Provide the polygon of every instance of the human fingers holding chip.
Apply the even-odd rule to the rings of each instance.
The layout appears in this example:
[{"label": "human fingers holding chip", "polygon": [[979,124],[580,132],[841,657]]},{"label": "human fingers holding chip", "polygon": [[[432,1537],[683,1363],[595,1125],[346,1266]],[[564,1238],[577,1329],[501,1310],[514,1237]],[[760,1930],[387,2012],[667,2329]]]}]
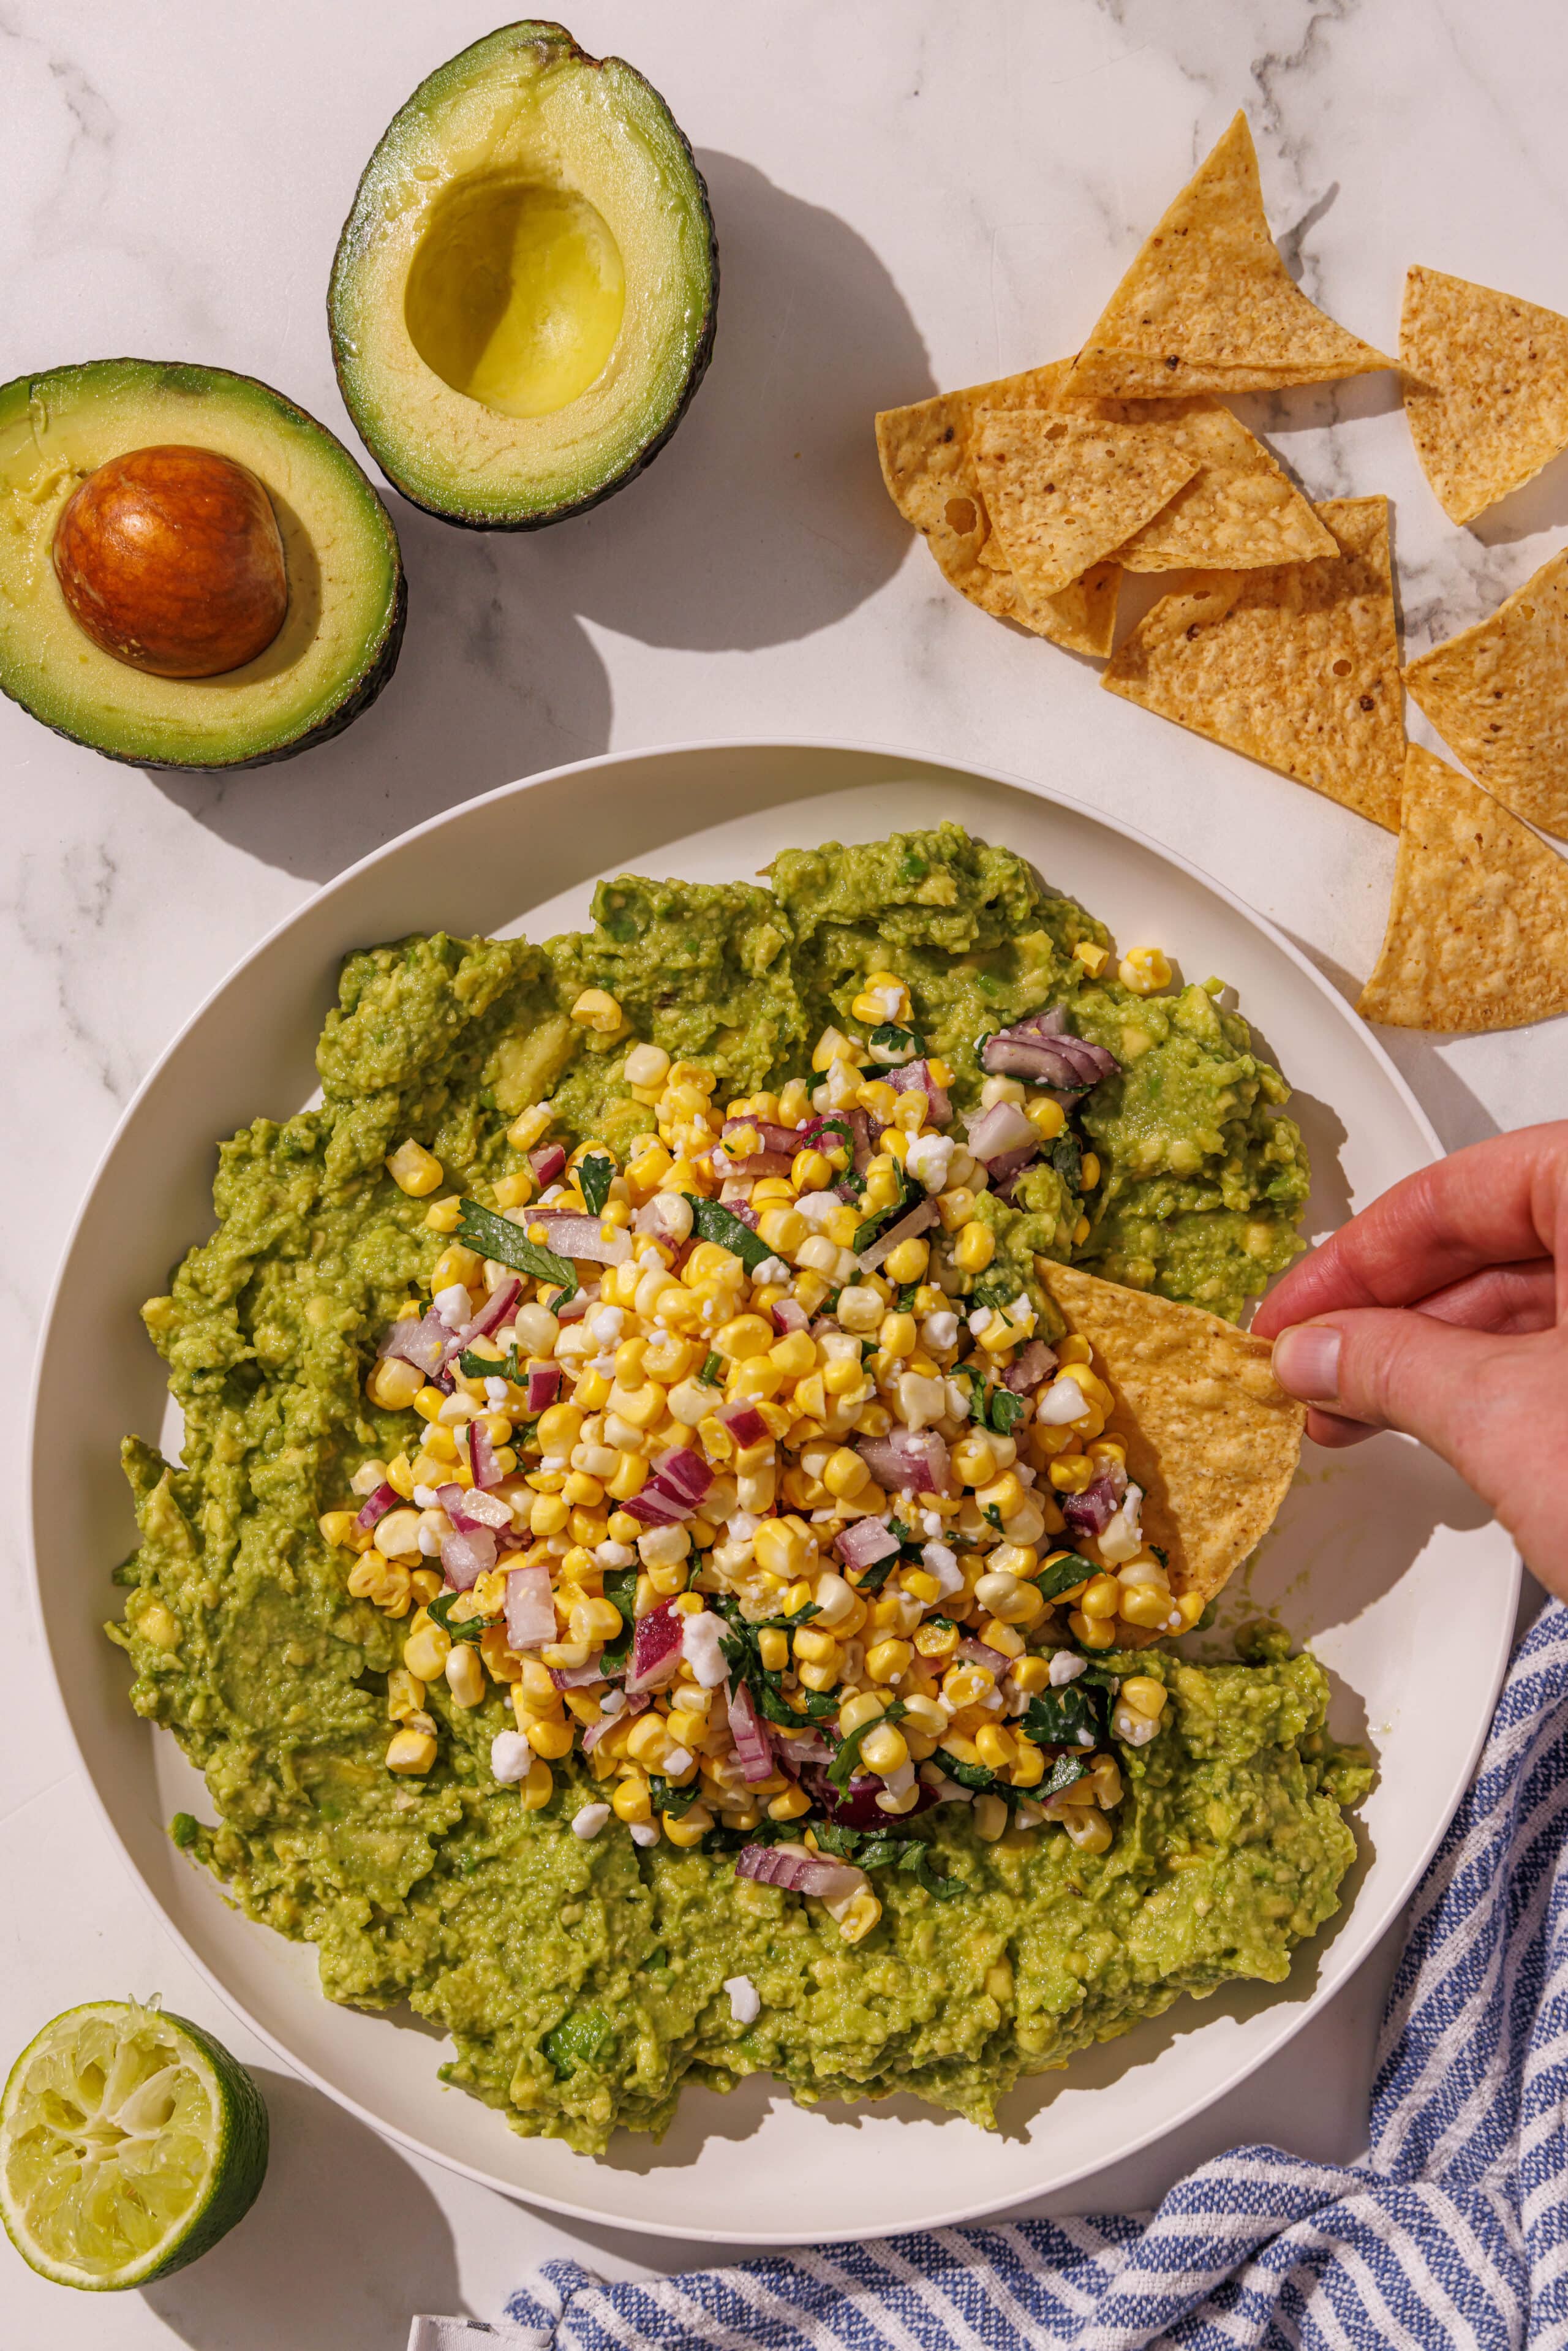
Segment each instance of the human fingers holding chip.
[{"label": "human fingers holding chip", "polygon": [[1290,1274],[1260,1310],[1253,1332],[1274,1342],[1274,1369],[1282,1387],[1309,1404],[1308,1435],[1327,1447],[1343,1446],[1385,1426],[1413,1434],[1450,1462],[1493,1507],[1542,1580],[1568,1597],[1568,1122],[1557,1122],[1478,1144],[1396,1186]]}]

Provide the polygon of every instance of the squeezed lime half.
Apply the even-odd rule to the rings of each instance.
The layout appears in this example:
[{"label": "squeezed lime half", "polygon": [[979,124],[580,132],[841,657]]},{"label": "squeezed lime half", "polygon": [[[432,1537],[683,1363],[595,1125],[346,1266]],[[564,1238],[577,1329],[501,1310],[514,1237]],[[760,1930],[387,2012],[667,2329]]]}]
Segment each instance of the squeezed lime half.
[{"label": "squeezed lime half", "polygon": [[67,2011],[47,2024],[14,2064],[0,2104],[0,2220],[32,2270],[58,2283],[91,2292],[140,2286],[180,2269],[214,2246],[251,2207],[266,2174],[268,2142],[267,2111],[249,2074],[214,2040],[192,2022],[133,2002],[99,2001]]}]

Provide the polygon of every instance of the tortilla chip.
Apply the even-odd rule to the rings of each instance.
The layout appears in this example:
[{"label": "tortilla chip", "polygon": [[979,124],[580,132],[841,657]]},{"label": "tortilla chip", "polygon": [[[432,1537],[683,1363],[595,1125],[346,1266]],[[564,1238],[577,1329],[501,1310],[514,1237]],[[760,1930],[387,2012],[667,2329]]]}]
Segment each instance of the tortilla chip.
[{"label": "tortilla chip", "polygon": [[994,534],[1022,594],[1031,605],[1066,588],[1154,517],[1197,472],[1199,460],[1167,439],[1129,426],[1061,410],[1028,411],[980,408],[974,416],[973,463]]},{"label": "tortilla chip", "polygon": [[1407,271],[1399,333],[1405,409],[1419,462],[1446,515],[1462,525],[1531,478],[1568,444],[1568,318],[1475,283],[1416,266]]},{"label": "tortilla chip", "polygon": [[1073,395],[1159,398],[1193,392],[1283,388],[1391,368],[1394,361],[1338,326],[1299,292],[1273,243],[1263,205],[1256,153],[1245,114],[1239,112],[1213,152],[1163,217],[1124,278],[1077,360],[1071,382]]},{"label": "tortilla chip", "polygon": [[1146,1540],[1166,1552],[1173,1592],[1212,1598],[1270,1530],[1293,1479],[1305,1422],[1305,1408],[1286,1395],[1271,1375],[1270,1344],[1197,1308],[1120,1286],[1042,1258],[1035,1259],[1040,1278],[1072,1331],[1087,1339],[1117,1403],[1107,1430],[1126,1443],[1128,1477],[1145,1490],[1142,1522]]},{"label": "tortilla chip", "polygon": [[1385,498],[1324,501],[1315,510],[1342,550],[1334,557],[1269,569],[1222,571],[1159,601],[1124,643],[1103,674],[1104,687],[1300,781],[1392,831],[1397,828],[1405,744]]},{"label": "tortilla chip", "polygon": [[1356,1007],[1367,1020],[1453,1035],[1514,1027],[1568,1012],[1568,862],[1476,784],[1419,746],[1409,746],[1402,830],[1386,935],[1380,957]]},{"label": "tortilla chip", "polygon": [[969,434],[975,410],[1049,407],[1064,381],[1072,362],[1064,360],[1013,377],[971,387],[882,413],[875,419],[879,455],[888,492],[902,515],[922,533],[941,571],[954,588],[983,609],[1071,650],[1103,659],[1112,647],[1121,574],[1117,566],[1101,565],[1054,598],[1030,607],[1019,595],[1010,571],[995,569],[977,559],[991,530],[970,457]]},{"label": "tortilla chip", "polygon": [[1516,814],[1551,832],[1568,839],[1568,549],[1553,557],[1484,621],[1416,658],[1404,672],[1409,693],[1439,733],[1490,793]]},{"label": "tortilla chip", "polygon": [[1231,412],[1204,395],[1190,400],[1094,402],[1092,413],[1155,436],[1191,455],[1199,468],[1163,510],[1113,553],[1126,570],[1145,572],[1180,569],[1240,569],[1307,560],[1336,553],[1336,542],[1261,442]]}]

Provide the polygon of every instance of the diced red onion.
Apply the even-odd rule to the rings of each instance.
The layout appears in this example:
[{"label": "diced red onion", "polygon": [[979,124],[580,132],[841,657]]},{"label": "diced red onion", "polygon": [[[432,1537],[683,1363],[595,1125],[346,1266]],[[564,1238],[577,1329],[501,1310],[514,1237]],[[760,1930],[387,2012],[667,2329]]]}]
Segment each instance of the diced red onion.
[{"label": "diced red onion", "polygon": [[1012,1363],[1003,1370],[1000,1375],[1002,1384],[1015,1394],[1026,1394],[1040,1386],[1056,1367],[1055,1351],[1041,1340],[1031,1340]]},{"label": "diced red onion", "polygon": [[858,1253],[860,1265],[864,1271],[874,1271],[891,1252],[907,1239],[916,1237],[939,1221],[939,1213],[935,1200],[927,1196]]},{"label": "diced red onion", "polygon": [[566,1149],[560,1144],[550,1144],[538,1146],[528,1153],[528,1163],[536,1181],[542,1188],[556,1181],[565,1170],[567,1156]]},{"label": "diced red onion", "polygon": [[514,1651],[522,1651],[553,1642],[556,1636],[556,1615],[549,1569],[543,1564],[512,1570],[507,1575],[504,1604],[508,1643]]},{"label": "diced red onion", "polygon": [[780,1763],[795,1767],[831,1763],[833,1751],[819,1731],[809,1728],[797,1734],[779,1727],[770,1733],[776,1742],[776,1755]]},{"label": "diced red onion", "polygon": [[564,1668],[549,1667],[554,1687],[562,1690],[587,1687],[604,1678],[602,1668],[596,1658],[580,1666]]},{"label": "diced red onion", "polygon": [[492,1290],[479,1311],[448,1341],[444,1367],[451,1364],[480,1337],[487,1337],[506,1321],[512,1311],[522,1288],[521,1279],[515,1274],[508,1276]]},{"label": "diced red onion", "polygon": [[705,1458],[694,1447],[675,1446],[655,1466],[654,1477],[694,1502],[701,1502],[713,1482],[714,1472]]},{"label": "diced red onion", "polygon": [[497,1458],[497,1449],[482,1421],[475,1420],[470,1425],[469,1448],[470,1465],[475,1489],[482,1491],[496,1487],[500,1481],[503,1474]]},{"label": "diced red onion", "polygon": [[1068,1529],[1078,1534],[1099,1535],[1116,1513],[1120,1499],[1109,1477],[1102,1474],[1082,1493],[1061,1495],[1057,1499]]},{"label": "diced red onion", "polygon": [[883,1559],[896,1553],[900,1546],[885,1520],[870,1516],[847,1526],[838,1537],[835,1547],[843,1560],[853,1568],[862,1571]]},{"label": "diced red onion", "polygon": [[926,1094],[929,1104],[929,1116],[935,1125],[945,1126],[951,1122],[952,1105],[946,1090],[932,1074],[929,1060],[919,1059],[899,1067],[890,1069],[883,1073],[885,1081],[900,1093],[918,1089]]},{"label": "diced red onion", "polygon": [[582,1732],[581,1743],[583,1753],[590,1753],[616,1723],[628,1721],[647,1708],[651,1701],[645,1695],[629,1695],[623,1706],[612,1714],[604,1713]]},{"label": "diced red onion", "polygon": [[721,1407],[718,1416],[729,1431],[737,1445],[744,1448],[753,1447],[765,1441],[769,1434],[767,1424],[757,1406],[747,1400]]},{"label": "diced red onion", "polygon": [[953,1492],[953,1477],[949,1451],[943,1438],[934,1431],[915,1432],[896,1427],[887,1437],[858,1439],[855,1448],[869,1466],[877,1482],[888,1490],[926,1491],[946,1496]]},{"label": "diced red onion", "polygon": [[[760,1152],[737,1158],[716,1148],[712,1155],[715,1166],[721,1175],[748,1182],[764,1177],[788,1176],[792,1162],[791,1155],[784,1153]],[[724,1204],[736,1213],[742,1203],[727,1198]]]},{"label": "diced red onion", "polygon": [[528,1371],[526,1387],[526,1414],[536,1417],[558,1400],[561,1384],[561,1367],[553,1364],[531,1366]]},{"label": "diced red onion", "polygon": [[782,1335],[809,1329],[810,1318],[805,1310],[793,1299],[784,1298],[771,1305],[770,1313],[775,1329]]},{"label": "diced red onion", "polygon": [[636,1494],[619,1505],[622,1510],[646,1526],[666,1526],[679,1523],[692,1513],[692,1505],[652,1477]]},{"label": "diced red onion", "polygon": [[964,1636],[957,1645],[957,1653],[967,1659],[988,1668],[998,1685],[1011,1668],[1012,1659],[974,1636]]},{"label": "diced red onion", "polygon": [[751,1845],[743,1848],[737,1858],[737,1874],[785,1890],[833,1902],[849,1899],[865,1881],[863,1873],[855,1865],[824,1860],[801,1846],[779,1844],[770,1846]]},{"label": "diced red onion", "polygon": [[736,1682],[727,1688],[727,1706],[729,1728],[745,1780],[750,1784],[771,1777],[775,1760],[769,1737],[745,1682]]},{"label": "diced red onion", "polygon": [[1063,1092],[1081,1094],[1121,1067],[1110,1050],[1067,1032],[1061,1008],[986,1038],[981,1050],[981,1064],[988,1073],[1022,1078]]},{"label": "diced red onion", "polygon": [[[890,1816],[877,1804],[876,1798],[883,1791],[884,1782],[876,1775],[853,1774],[847,1790],[841,1792],[833,1788],[825,1772],[810,1768],[802,1775],[802,1782],[813,1794],[814,1801],[829,1820],[837,1824],[852,1828],[888,1827]],[[909,1813],[898,1816],[901,1820],[915,1817],[937,1801],[936,1792],[923,1782],[916,1782],[917,1797]]]},{"label": "diced red onion", "polygon": [[474,1532],[485,1528],[495,1533],[510,1528],[512,1520],[511,1506],[500,1497],[480,1490],[465,1489],[453,1481],[435,1488],[438,1503],[459,1533]]},{"label": "diced red onion", "polygon": [[433,1307],[419,1320],[408,1316],[393,1323],[383,1336],[377,1353],[381,1359],[398,1358],[406,1361],[430,1377],[441,1371],[454,1333]]},{"label": "diced red onion", "polygon": [[357,1527],[365,1531],[372,1529],[386,1513],[397,1505],[401,1498],[390,1482],[382,1481],[367,1499],[356,1519]]},{"label": "diced red onion", "polygon": [[758,1212],[746,1201],[732,1201],[726,1204],[729,1211],[733,1215],[751,1231],[757,1231],[759,1222]]},{"label": "diced red onion", "polygon": [[605,1225],[599,1217],[568,1211],[542,1210],[528,1212],[526,1230],[531,1232],[536,1224],[546,1228],[546,1246],[563,1257],[606,1265],[620,1265],[629,1259],[632,1250],[630,1236],[623,1228]]},{"label": "diced red onion", "polygon": [[1000,1101],[967,1120],[970,1153],[988,1167],[1019,1151],[1038,1151],[1042,1138],[1017,1103]]},{"label": "diced red onion", "polygon": [[682,1619],[670,1602],[663,1601],[648,1614],[635,1620],[631,1667],[624,1684],[629,1696],[663,1687],[673,1679],[680,1665],[682,1654]]},{"label": "diced red onion", "polygon": [[443,1537],[440,1554],[445,1582],[460,1592],[469,1590],[481,1575],[494,1568],[497,1557],[496,1534],[486,1525],[468,1531],[455,1530]]},{"label": "diced red onion", "polygon": [[598,1301],[598,1284],[581,1288],[570,1298],[558,1301],[551,1310],[560,1323],[570,1323],[582,1319]]}]

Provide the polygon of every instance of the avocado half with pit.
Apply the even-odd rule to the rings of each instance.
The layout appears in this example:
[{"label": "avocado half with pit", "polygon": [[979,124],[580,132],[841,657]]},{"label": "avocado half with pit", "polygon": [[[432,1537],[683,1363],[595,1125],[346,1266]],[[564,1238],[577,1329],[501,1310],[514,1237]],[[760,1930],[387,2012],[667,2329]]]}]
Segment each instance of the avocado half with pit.
[{"label": "avocado half with pit", "polygon": [[57,732],[113,758],[157,768],[235,769],[270,764],[329,738],[367,708],[392,674],[402,637],[407,595],[396,533],[378,494],[349,452],[314,419],[263,383],[220,369],[121,358],[61,368],[0,385],[0,690]]},{"label": "avocado half with pit", "polygon": [[433,73],[400,110],[369,162],[338,249],[328,305],[342,396],[359,431],[388,478],[413,502],[448,522],[481,528],[535,528],[584,510],[631,482],[672,435],[701,380],[712,349],[718,278],[716,246],[706,186],[686,141],[659,94],[623,60],[589,57],[559,25],[528,20],[494,33]]}]

